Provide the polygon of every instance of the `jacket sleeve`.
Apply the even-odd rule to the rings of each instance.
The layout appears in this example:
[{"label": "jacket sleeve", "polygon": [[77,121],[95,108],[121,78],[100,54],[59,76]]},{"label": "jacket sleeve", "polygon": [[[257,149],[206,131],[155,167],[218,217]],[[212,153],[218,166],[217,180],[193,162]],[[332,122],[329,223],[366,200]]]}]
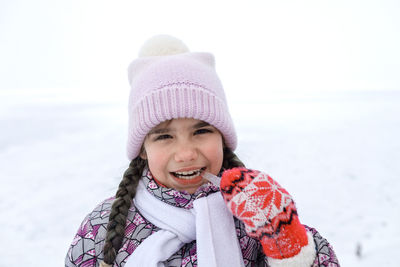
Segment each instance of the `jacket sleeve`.
[{"label": "jacket sleeve", "polygon": [[65,267],[71,267],[80,266],[91,267],[98,266],[103,259],[103,249],[105,237],[106,236],[108,220],[113,198],[109,198],[101,203],[88,215],[86,217],[81,224],[70,246],[65,259]]},{"label": "jacket sleeve", "polygon": [[74,238],[70,246],[67,254],[65,260],[65,267],[85,266],[89,267],[96,266],[95,240],[95,235],[93,232],[93,225],[91,224],[90,215],[88,215],[84,220],[80,226],[77,233]]},{"label": "jacket sleeve", "polygon": [[332,246],[328,243],[328,241],[319,234],[316,229],[306,226],[307,231],[311,233],[312,233],[314,240],[316,251],[316,257],[312,267],[325,266],[336,267],[340,267],[340,265],[337,258]]},{"label": "jacket sleeve", "polygon": [[[334,267],[340,267],[338,260],[332,247],[325,238],[324,238],[318,233],[316,229],[306,226],[307,233],[311,235],[313,239],[315,248],[315,258],[311,267],[323,267],[327,266]],[[266,257],[260,245],[260,254],[263,255],[264,266],[301,266],[301,264],[294,262],[285,262],[285,260],[277,260]]]}]

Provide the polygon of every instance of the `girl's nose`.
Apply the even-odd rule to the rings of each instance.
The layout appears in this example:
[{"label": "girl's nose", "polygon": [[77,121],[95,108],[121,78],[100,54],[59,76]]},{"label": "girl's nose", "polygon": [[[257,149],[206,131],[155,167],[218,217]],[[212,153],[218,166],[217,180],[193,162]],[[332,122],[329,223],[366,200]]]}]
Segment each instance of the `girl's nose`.
[{"label": "girl's nose", "polygon": [[182,144],[180,144],[177,148],[175,152],[175,160],[178,162],[188,162],[196,160],[198,155],[196,147],[193,146],[193,145],[186,143]]}]

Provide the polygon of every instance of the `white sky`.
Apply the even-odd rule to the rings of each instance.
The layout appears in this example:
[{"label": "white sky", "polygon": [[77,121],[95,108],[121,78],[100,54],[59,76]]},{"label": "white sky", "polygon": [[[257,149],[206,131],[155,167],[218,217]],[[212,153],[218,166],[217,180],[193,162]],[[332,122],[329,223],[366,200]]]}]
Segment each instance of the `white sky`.
[{"label": "white sky", "polygon": [[300,90],[400,89],[400,1],[395,0],[357,1],[353,0],[279,1],[167,0],[115,0],[64,0],[0,0],[0,90],[59,88],[100,88],[125,94],[128,87],[126,68],[130,61],[135,58],[142,43],[154,34],[164,33],[173,35],[183,40],[192,51],[205,51],[215,53],[217,69],[228,94],[239,96],[246,92],[253,92],[288,90]]}]

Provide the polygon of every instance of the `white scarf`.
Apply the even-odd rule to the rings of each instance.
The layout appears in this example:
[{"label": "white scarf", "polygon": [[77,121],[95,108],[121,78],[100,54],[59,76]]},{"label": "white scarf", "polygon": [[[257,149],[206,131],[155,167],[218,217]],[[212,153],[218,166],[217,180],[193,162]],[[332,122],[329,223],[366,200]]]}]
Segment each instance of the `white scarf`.
[{"label": "white scarf", "polygon": [[222,195],[218,192],[196,199],[193,203],[193,208],[189,210],[172,206],[157,199],[148,191],[142,179],[139,183],[134,201],[135,206],[143,216],[153,224],[161,229],[148,237],[135,249],[128,259],[125,265],[127,267],[141,267],[145,266],[154,267],[165,267],[164,262],[174,254],[186,243],[196,240],[197,252],[197,262],[199,267],[216,267],[221,266],[240,267],[244,266],[241,250],[240,248],[232,215],[228,210],[223,200]]}]

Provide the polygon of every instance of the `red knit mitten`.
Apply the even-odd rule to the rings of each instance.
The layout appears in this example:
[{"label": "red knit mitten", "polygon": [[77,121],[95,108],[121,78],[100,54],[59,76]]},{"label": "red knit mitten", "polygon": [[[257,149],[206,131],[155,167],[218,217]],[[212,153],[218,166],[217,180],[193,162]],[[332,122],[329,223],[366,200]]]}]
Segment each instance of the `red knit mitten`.
[{"label": "red knit mitten", "polygon": [[277,259],[283,259],[292,257],[298,254],[302,248],[308,244],[308,240],[305,228],[299,221],[295,204],[290,194],[268,175],[259,171],[242,168],[236,168],[227,170],[223,173],[221,183],[221,192],[228,207],[234,215],[245,224],[245,229],[249,236],[259,239],[261,243],[266,256]]}]

